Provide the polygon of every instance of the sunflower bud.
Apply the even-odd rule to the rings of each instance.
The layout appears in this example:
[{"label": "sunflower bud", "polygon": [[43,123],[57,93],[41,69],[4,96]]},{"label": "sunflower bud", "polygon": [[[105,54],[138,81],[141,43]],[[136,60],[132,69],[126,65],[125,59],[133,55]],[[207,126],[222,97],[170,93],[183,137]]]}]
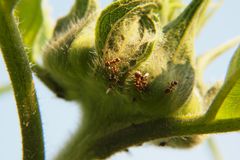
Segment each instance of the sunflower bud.
[{"label": "sunflower bud", "polygon": [[96,49],[99,63],[97,64],[98,76],[102,78],[106,86],[107,93],[111,92],[115,93],[119,93],[123,96],[128,98],[129,101],[135,105],[143,112],[154,117],[163,117],[172,116],[190,99],[194,83],[194,72],[192,58],[194,54],[193,47],[193,30],[188,29],[193,27],[193,19],[201,3],[196,3],[190,7],[196,10],[187,9],[174,21],[164,27],[161,18],[162,2],[158,0],[126,0],[116,2],[103,11],[97,22],[96,33]]},{"label": "sunflower bud", "polygon": [[[120,0],[114,2],[101,13],[97,20],[94,37],[92,27],[94,23],[93,17],[88,18],[84,18],[76,25],[71,26],[68,32],[56,36],[47,48],[44,57],[44,65],[47,70],[64,90],[68,99],[79,101],[83,104],[83,129],[79,135],[85,137],[82,151],[91,154],[92,149],[88,144],[95,146],[95,141],[103,139],[127,128],[134,128],[135,124],[140,124],[158,119],[169,118],[185,119],[198,117],[202,112],[202,102],[194,91],[195,76],[193,56],[194,58],[194,49],[193,45],[195,32],[194,27],[201,9],[205,2],[204,0],[195,0],[173,21],[166,23],[167,18],[162,15],[165,1],[155,0]],[[170,146],[192,146],[181,139],[181,137],[167,139]],[[187,136],[183,138],[193,142],[198,142],[192,137]],[[75,148],[77,143],[72,143],[70,148]]]}]

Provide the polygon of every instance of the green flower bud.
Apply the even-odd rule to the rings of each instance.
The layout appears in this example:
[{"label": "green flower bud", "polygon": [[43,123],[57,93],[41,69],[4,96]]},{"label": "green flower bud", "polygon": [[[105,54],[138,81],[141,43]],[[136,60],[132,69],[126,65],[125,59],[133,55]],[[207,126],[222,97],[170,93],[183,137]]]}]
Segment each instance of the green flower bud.
[{"label": "green flower bud", "polygon": [[[194,83],[194,74],[192,58],[193,56],[193,44],[192,37],[193,33],[188,29],[193,25],[189,22],[192,21],[192,17],[186,17],[192,10],[187,10],[176,20],[166,26],[162,26],[162,22],[160,14],[162,9],[162,1],[156,0],[125,0],[116,2],[103,11],[98,20],[96,31],[96,48],[99,62],[96,67],[99,72],[98,76],[102,78],[106,86],[108,92],[118,93],[127,98],[130,103],[130,108],[133,104],[139,110],[152,117],[163,117],[172,116],[190,99]],[[196,8],[202,3],[199,3],[192,7]]]},{"label": "green flower bud", "polygon": [[[100,141],[108,136],[130,127],[134,128],[135,124],[140,124],[167,117],[179,119],[195,118],[199,116],[203,113],[202,102],[194,88],[195,80],[194,63],[193,59],[194,55],[194,27],[196,23],[198,15],[205,2],[204,0],[195,0],[174,20],[166,24],[167,20],[166,16],[162,15],[165,1],[155,0],[120,0],[113,3],[103,11],[98,18],[95,30],[95,38],[93,28],[96,16],[89,16],[84,18],[79,22],[72,24],[66,32],[57,34],[46,49],[44,56],[44,66],[47,71],[52,77],[63,89],[67,99],[74,100],[82,103],[83,113],[83,127],[74,141],[68,148],[75,148],[78,143],[82,145],[81,152],[77,151],[77,155],[88,153],[85,157],[91,157],[95,151],[91,149]],[[169,146],[191,146],[191,144],[184,143],[181,136],[168,139]],[[196,142],[193,137],[186,136],[185,139],[189,139],[189,142]],[[69,154],[67,149],[63,154]],[[115,148],[121,149],[121,145]],[[84,137],[84,141],[80,138],[78,137]]]}]

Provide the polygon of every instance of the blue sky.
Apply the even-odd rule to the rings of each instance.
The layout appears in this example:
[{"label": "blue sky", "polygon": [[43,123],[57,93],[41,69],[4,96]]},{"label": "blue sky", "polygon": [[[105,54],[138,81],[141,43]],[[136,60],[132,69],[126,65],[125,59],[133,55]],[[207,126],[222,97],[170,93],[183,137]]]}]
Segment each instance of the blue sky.
[{"label": "blue sky", "polygon": [[[57,152],[74,132],[74,130],[78,123],[81,116],[78,111],[77,104],[68,102],[58,99],[40,82],[36,78],[36,87],[41,109],[46,145],[46,155],[48,160],[51,160]],[[196,41],[196,52],[199,54],[220,44],[232,38],[240,35],[240,23],[239,19],[240,11],[240,1],[225,0],[224,4],[204,28],[203,31]],[[21,160],[21,145],[20,132],[15,102],[12,93],[8,94],[0,95],[0,125],[1,129],[0,134],[0,160]],[[187,150],[180,150],[156,148],[151,146],[147,146],[135,148],[131,148],[129,154],[123,153],[118,154],[110,158],[112,160],[150,160],[164,159],[175,160],[213,160],[213,159],[206,143],[204,143],[193,149]],[[240,133],[232,133],[213,136],[217,143],[221,152],[226,160],[236,160],[239,152],[240,138]],[[207,83],[211,84],[218,79],[222,79],[224,78],[229,61],[235,49],[232,49],[223,56],[222,56],[208,68],[205,77]],[[51,5],[51,14],[54,22],[59,16],[66,14],[74,0],[49,0],[49,4]],[[0,81],[0,85],[7,83],[8,79],[7,71],[0,56],[0,73],[1,77]],[[102,7],[107,5],[108,0],[102,0]]]}]

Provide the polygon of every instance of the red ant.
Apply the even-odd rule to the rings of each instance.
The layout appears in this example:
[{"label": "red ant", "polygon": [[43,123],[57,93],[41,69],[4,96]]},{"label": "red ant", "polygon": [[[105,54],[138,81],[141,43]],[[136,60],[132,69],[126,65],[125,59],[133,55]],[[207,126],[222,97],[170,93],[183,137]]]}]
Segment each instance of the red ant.
[{"label": "red ant", "polygon": [[110,61],[106,61],[105,63],[105,67],[106,65],[108,67],[117,63],[120,62],[120,58],[116,58],[116,59]]},{"label": "red ant", "polygon": [[177,84],[178,86],[178,81],[172,81],[169,85],[168,87],[165,91],[166,94],[172,93],[176,88]]},{"label": "red ant", "polygon": [[110,71],[109,80],[111,80],[117,81],[117,76],[116,75],[119,71],[119,70],[116,65],[119,61],[120,63],[120,58],[117,58],[110,61],[106,61],[105,64],[106,68],[107,67],[109,73]]},{"label": "red ant", "polygon": [[137,90],[141,91],[142,90],[146,87],[148,83],[147,80],[149,76],[149,73],[145,73],[143,76],[142,73],[140,71],[136,71],[134,75],[135,77],[135,83],[134,83],[137,89]]}]

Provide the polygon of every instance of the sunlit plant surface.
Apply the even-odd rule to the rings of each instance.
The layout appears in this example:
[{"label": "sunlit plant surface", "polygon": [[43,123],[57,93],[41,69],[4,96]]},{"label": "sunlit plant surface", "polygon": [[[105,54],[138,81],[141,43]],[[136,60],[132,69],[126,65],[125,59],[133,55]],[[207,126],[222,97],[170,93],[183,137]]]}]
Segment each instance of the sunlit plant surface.
[{"label": "sunlit plant surface", "polygon": [[[115,1],[102,11],[95,0],[77,0],[68,14],[58,20],[55,27],[51,27],[48,22],[48,15],[43,12],[40,0],[33,1],[27,0],[0,0],[0,46],[10,77],[16,100],[21,128],[23,151],[23,159],[44,159],[44,143],[42,133],[42,125],[32,74],[33,73],[58,97],[68,101],[75,101],[80,104],[83,115],[79,128],[55,158],[60,160],[91,159],[105,159],[117,152],[125,150],[131,146],[140,145],[146,142],[162,147],[189,148],[201,143],[209,134],[236,131],[240,130],[240,111],[239,107],[240,93],[240,47],[235,53],[230,63],[225,80],[210,87],[203,82],[203,74],[208,65],[227,50],[239,44],[240,38],[238,37],[196,58],[194,47],[194,41],[207,21],[219,6],[208,0],[194,0],[188,5],[184,5],[181,0],[121,0]],[[7,86],[0,89],[2,93],[8,90]]]}]

